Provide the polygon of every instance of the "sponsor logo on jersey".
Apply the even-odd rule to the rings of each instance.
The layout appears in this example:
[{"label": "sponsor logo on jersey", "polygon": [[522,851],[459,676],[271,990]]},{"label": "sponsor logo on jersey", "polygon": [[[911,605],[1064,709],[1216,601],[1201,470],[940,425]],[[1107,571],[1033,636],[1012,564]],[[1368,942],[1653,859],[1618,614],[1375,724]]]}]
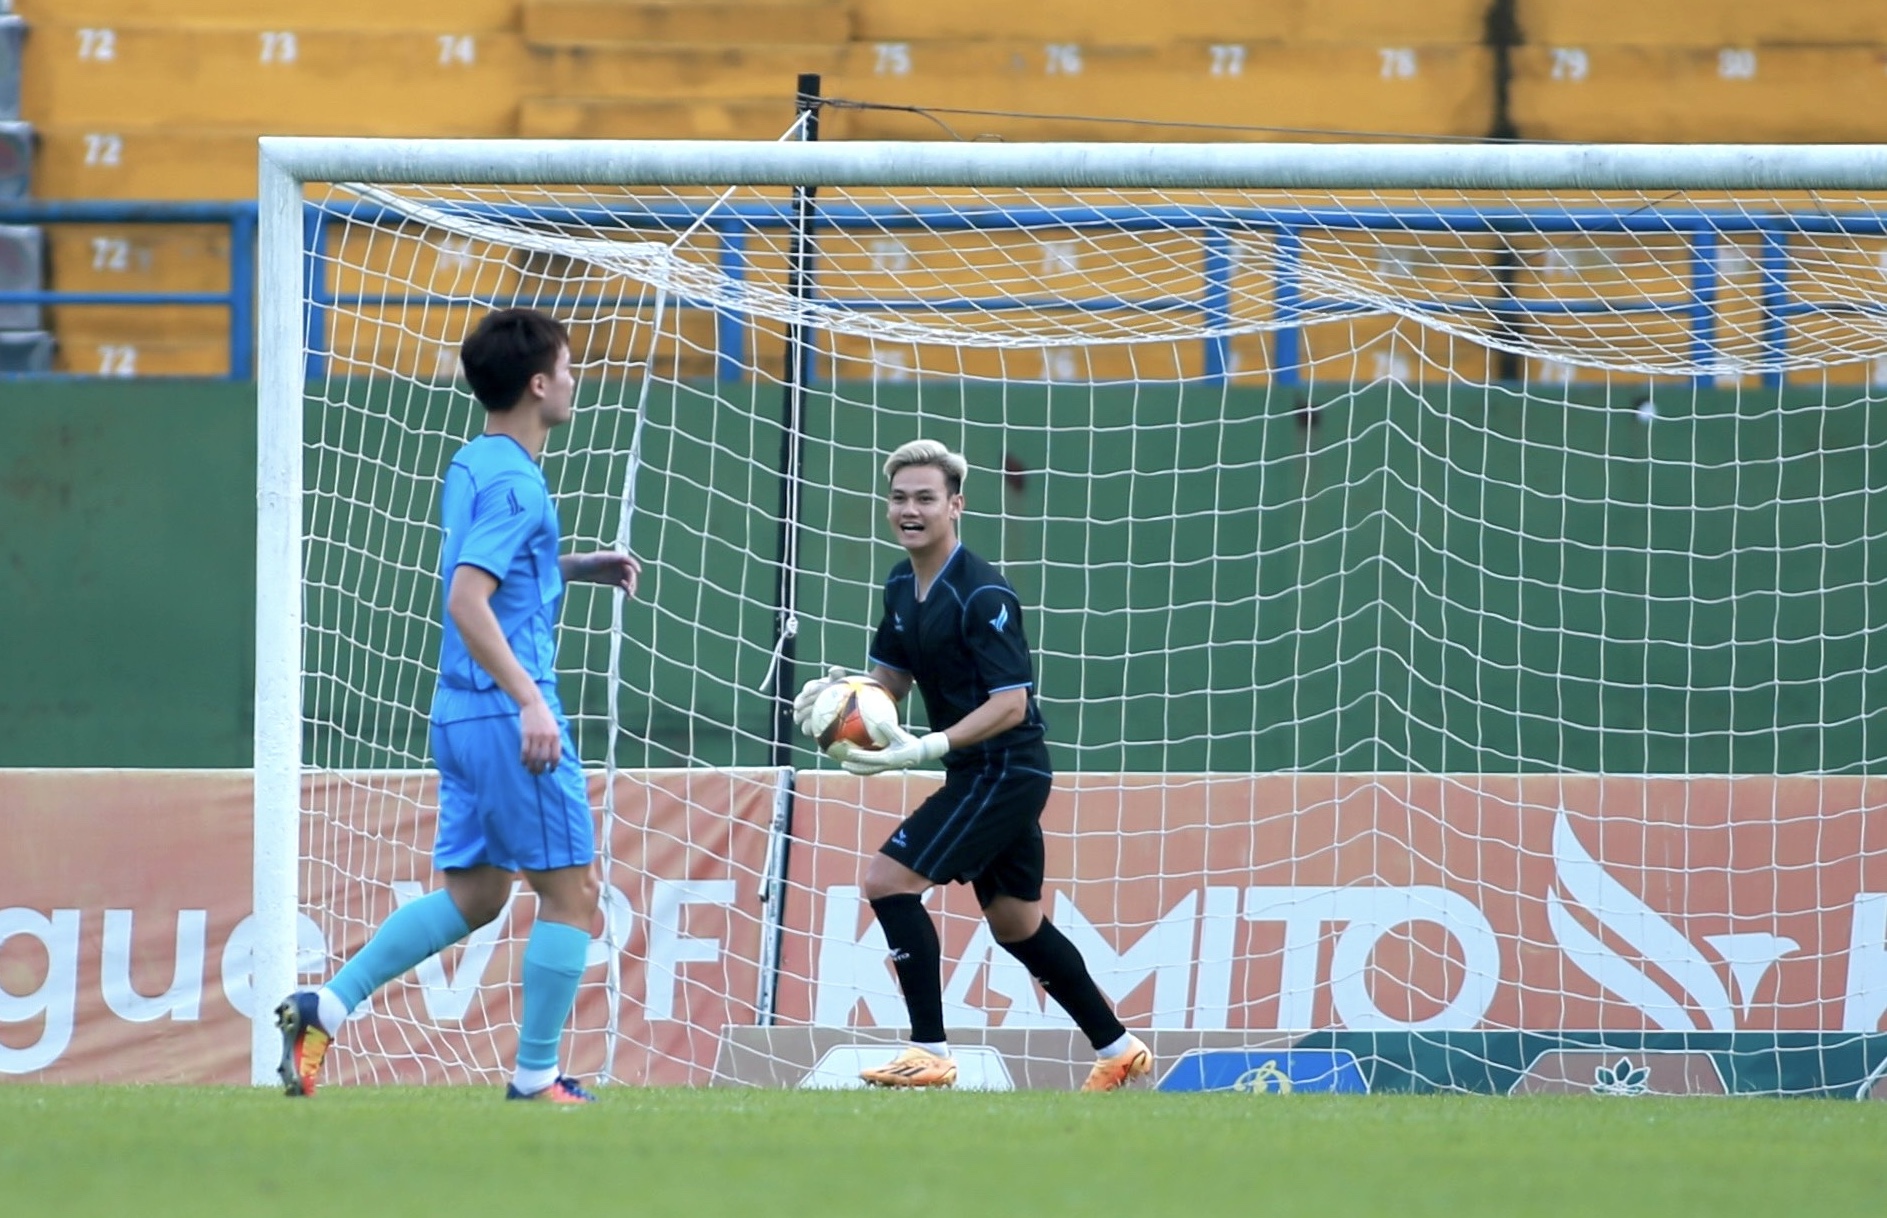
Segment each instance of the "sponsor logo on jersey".
[{"label": "sponsor logo on jersey", "polygon": [[1006,625],[1009,618],[1008,608],[1005,603],[1000,609],[998,615],[990,620],[990,625],[994,631],[1001,632]]}]

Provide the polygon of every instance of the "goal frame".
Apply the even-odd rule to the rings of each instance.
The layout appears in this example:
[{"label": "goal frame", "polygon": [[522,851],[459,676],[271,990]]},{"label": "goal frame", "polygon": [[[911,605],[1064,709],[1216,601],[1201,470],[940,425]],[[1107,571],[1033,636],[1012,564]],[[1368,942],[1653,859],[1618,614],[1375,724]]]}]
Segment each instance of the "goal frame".
[{"label": "goal frame", "polygon": [[360,139],[266,136],[259,141],[256,619],[253,832],[252,1083],[273,1085],[280,1050],[270,1000],[295,986],[302,773],[303,406],[307,233],[303,187],[311,182],[452,183],[684,186],[1393,190],[1887,190],[1887,145],[1300,144],[979,143]]}]

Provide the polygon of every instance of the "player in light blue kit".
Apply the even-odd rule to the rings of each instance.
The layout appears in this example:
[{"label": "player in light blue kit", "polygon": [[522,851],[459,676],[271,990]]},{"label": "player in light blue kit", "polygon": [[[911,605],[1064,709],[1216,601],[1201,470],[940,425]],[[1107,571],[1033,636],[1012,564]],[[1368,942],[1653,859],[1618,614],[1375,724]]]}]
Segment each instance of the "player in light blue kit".
[{"label": "player in light blue kit", "polygon": [[380,987],[499,916],[519,870],[538,896],[538,913],[523,956],[521,1026],[516,1070],[505,1098],[581,1104],[594,1098],[558,1068],[558,1049],[584,966],[600,889],[593,867],[597,837],[582,772],[559,702],[555,675],[556,627],[566,581],[599,582],[633,596],[641,568],[631,555],[614,551],[559,557],[559,517],[538,462],[550,430],[570,420],[574,396],[568,337],[562,324],[532,309],[505,309],[485,316],[462,344],[461,361],[466,379],[486,412],[486,430],[459,451],[446,471],[440,505],[445,621],[430,740],[441,778],[434,860],[445,886],[397,909],[323,988],[292,994],[276,1011],[284,1042],[280,1076],[288,1096],[312,1095],[326,1051],[350,1012]]}]

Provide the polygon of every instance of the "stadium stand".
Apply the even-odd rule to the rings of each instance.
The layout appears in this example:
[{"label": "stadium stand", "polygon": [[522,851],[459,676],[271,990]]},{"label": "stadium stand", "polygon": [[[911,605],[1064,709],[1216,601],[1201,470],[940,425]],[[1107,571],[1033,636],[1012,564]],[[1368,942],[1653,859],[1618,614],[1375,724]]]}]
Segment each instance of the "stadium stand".
[{"label": "stadium stand", "polygon": [[1022,6],[1003,0],[959,0],[947,5],[921,0],[867,0],[857,5],[856,36],[860,41],[976,40],[994,37],[1084,43],[1201,41],[1218,42],[1352,42],[1368,44],[1469,43],[1480,41],[1487,0],[1427,0],[1418,4],[1387,3],[1383,0],[1287,0],[1281,3],[1229,5],[1219,0],[1169,0],[1153,5],[1134,5],[1102,0],[1041,0]]},{"label": "stadium stand", "polygon": [[521,14],[523,37],[533,46],[605,44],[842,44],[851,41],[854,6],[849,0],[700,0],[694,3],[624,3],[617,0],[525,0]]},{"label": "stadium stand", "polygon": [[1884,36],[1879,5],[1869,0],[1795,0],[1789,4],[1768,0],[1682,0],[1670,3],[1644,3],[1640,0],[1517,0],[1516,20],[1527,41],[1535,45],[1577,47],[1605,45],[1685,47],[1689,48],[1800,44],[1825,45],[1865,45],[1879,42]]},{"label": "stadium stand", "polygon": [[[617,43],[534,51],[545,95],[526,105],[525,133],[551,134],[549,115],[561,115],[565,134],[574,112],[598,126],[591,134],[621,136],[650,129],[691,93],[703,104],[776,99],[775,108],[751,107],[754,123],[773,117],[770,129],[742,131],[754,137],[777,137],[791,118],[791,101],[777,86],[799,70],[820,71],[827,96],[899,106],[1254,128],[1243,138],[1274,138],[1291,131],[1383,131],[1425,136],[1482,134],[1487,125],[1492,89],[1487,50],[1466,43],[1387,48],[1355,43],[1263,43],[1233,44],[1196,43],[1077,45],[1002,40],[725,48],[705,46],[656,47]],[[945,115],[950,131],[1015,139],[1095,136],[1095,125],[1062,118]],[[946,133],[937,124],[912,115],[854,111],[842,135],[852,138],[919,138]]]},{"label": "stadium stand", "polygon": [[[264,133],[467,136],[513,134],[525,65],[515,0],[407,0],[394,4],[339,0],[313,7],[270,0],[73,0],[56,4],[21,4],[30,29],[23,58],[22,105],[39,129],[33,193],[49,200],[242,200],[255,196],[255,137]],[[224,309],[199,306],[84,306],[48,310],[58,339],[56,370],[111,375],[222,374],[229,366],[229,316]],[[223,228],[128,225],[102,228],[60,226],[47,252],[45,286],[58,291],[216,291],[229,283],[229,231]]]},{"label": "stadium stand", "polygon": [[[20,120],[20,85],[24,20],[11,12],[7,0],[0,0],[0,200],[23,198],[30,192],[32,139],[30,126]],[[45,371],[51,367],[52,337],[43,328],[43,311],[35,304],[0,305],[0,371]],[[36,226],[0,225],[0,291],[34,291],[43,283],[43,232]]]},{"label": "stadium stand", "polygon": [[[0,16],[0,199],[26,192],[47,200],[241,200],[254,196],[255,136],[265,133],[638,138],[777,138],[792,121],[794,77],[818,71],[827,97],[882,107],[831,106],[823,118],[823,138],[1347,138],[1358,134],[1594,140],[1877,141],[1887,137],[1887,40],[1869,0],[1679,0],[1664,6],[1632,0],[1297,0],[1231,7],[1218,0],[1040,0],[1028,6],[993,0],[397,0],[17,0],[18,16]],[[53,290],[189,290],[228,275],[228,247],[192,228],[55,233],[35,257],[15,250],[12,273],[40,273]],[[226,365],[227,315],[218,309],[79,306],[45,311],[59,337],[58,370],[220,372]],[[124,254],[93,263],[94,244]]]},{"label": "stadium stand", "polygon": [[1887,138],[1887,77],[1878,47],[1799,45],[1603,45],[1564,47],[1530,45],[1515,52],[1512,92],[1513,117],[1527,138],[1578,141],[1673,142],[1873,142]]}]

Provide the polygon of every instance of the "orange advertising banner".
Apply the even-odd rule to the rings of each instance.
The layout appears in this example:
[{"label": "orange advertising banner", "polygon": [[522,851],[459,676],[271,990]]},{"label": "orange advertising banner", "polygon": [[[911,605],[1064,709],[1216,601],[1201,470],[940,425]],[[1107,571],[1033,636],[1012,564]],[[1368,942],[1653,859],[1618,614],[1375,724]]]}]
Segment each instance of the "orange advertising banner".
[{"label": "orange advertising banner", "polygon": [[[252,780],[247,772],[0,771],[0,1076],[38,1081],[239,1083],[249,1081],[251,850]],[[754,1023],[761,925],[760,880],[778,772],[701,770],[618,774],[604,895],[623,1001],[612,1014],[606,981],[612,963],[600,914],[563,1064],[573,1073],[594,1077],[606,1064],[621,1082],[706,1082],[724,1025]],[[515,1049],[518,975],[534,902],[525,890],[495,923],[374,995],[338,1038],[324,1077],[337,1082],[489,1082],[510,1064]],[[360,946],[397,903],[431,889],[432,776],[417,773],[314,778],[304,787],[303,903],[300,949],[305,984],[319,983]],[[602,777],[592,776],[592,805],[603,806]]]},{"label": "orange advertising banner", "polygon": [[[1873,1033],[1887,1014],[1887,784],[1864,778],[1319,775],[1085,775],[1060,776],[1046,813],[1048,910],[1133,1027],[1228,1032],[1530,1030]],[[0,771],[0,1079],[244,1083],[249,1077],[250,778],[246,772]],[[777,770],[624,773],[616,779],[604,900],[564,1062],[573,1073],[641,1083],[709,1083],[724,1029],[759,1023],[766,929],[762,897]],[[906,1018],[882,939],[857,888],[865,861],[935,779],[798,773],[775,999],[779,1024],[902,1030]],[[328,1075],[335,1083],[497,1081],[515,1049],[517,974],[534,902],[521,892],[497,922],[378,993],[340,1035]],[[328,977],[397,904],[430,889],[431,777],[368,773],[308,783],[300,962],[307,985]],[[982,927],[968,889],[954,885],[929,897],[944,936],[946,1020],[954,1028],[1066,1027],[1066,1019]]]},{"label": "orange advertising banner", "polygon": [[[1130,1027],[1205,1029],[1399,1031],[1570,1029],[1633,1031],[1877,1031],[1887,1010],[1887,782],[1864,778],[1335,775],[1222,776],[1073,774],[1060,776],[1043,820],[1047,849],[1045,911],[1079,947]],[[783,945],[780,1017],[824,1026],[901,1027],[905,1018],[881,939],[857,888],[862,863],[936,782],[915,776],[864,779],[822,772],[799,777],[791,874],[796,902]],[[944,942],[946,1022],[951,1027],[1064,1026],[1065,1019],[988,935],[965,886],[932,894]]]}]

